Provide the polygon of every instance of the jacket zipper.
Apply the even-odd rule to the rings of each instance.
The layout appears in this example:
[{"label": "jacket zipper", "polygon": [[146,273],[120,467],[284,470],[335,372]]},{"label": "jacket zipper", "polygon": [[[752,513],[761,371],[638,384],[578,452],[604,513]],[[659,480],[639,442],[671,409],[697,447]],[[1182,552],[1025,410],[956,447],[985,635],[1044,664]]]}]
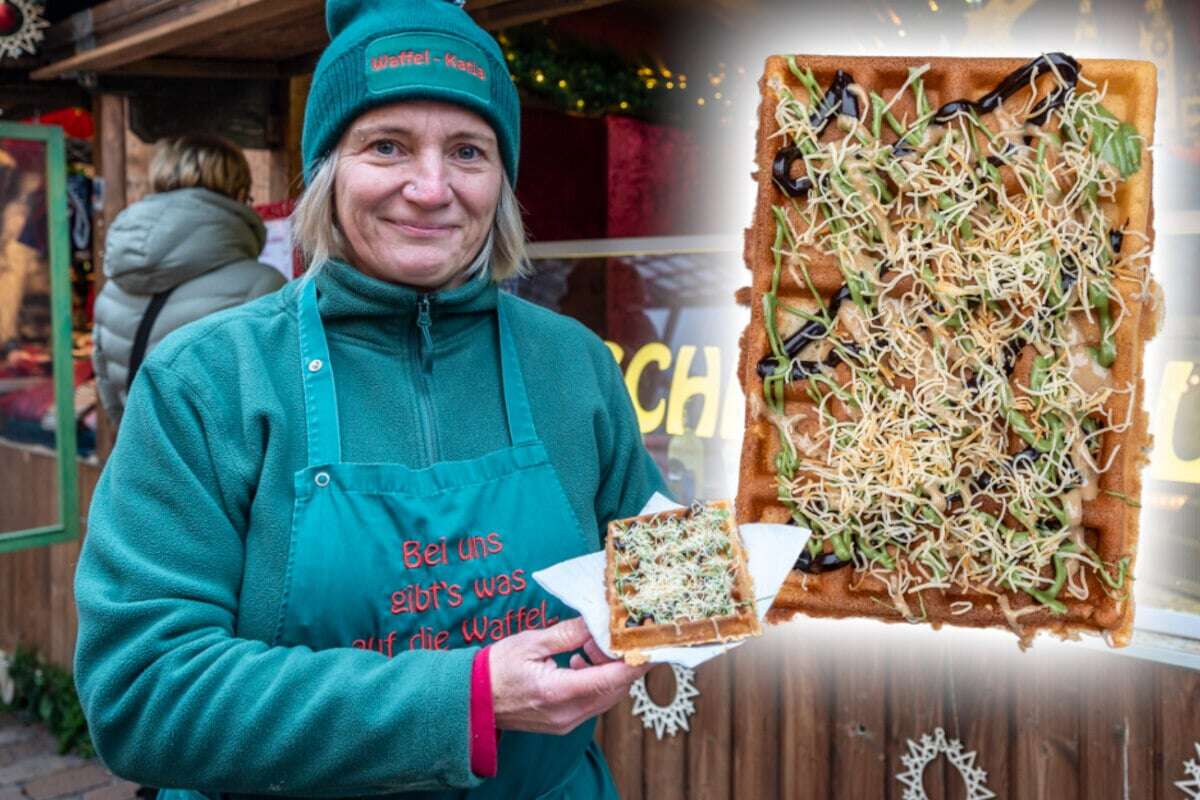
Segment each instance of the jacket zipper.
[{"label": "jacket zipper", "polygon": [[416,392],[418,399],[418,410],[425,447],[427,466],[434,464],[438,459],[438,450],[436,438],[436,428],[432,398],[432,358],[433,342],[431,332],[431,304],[429,295],[423,294],[418,298],[417,332],[415,344],[419,376],[416,382]]}]

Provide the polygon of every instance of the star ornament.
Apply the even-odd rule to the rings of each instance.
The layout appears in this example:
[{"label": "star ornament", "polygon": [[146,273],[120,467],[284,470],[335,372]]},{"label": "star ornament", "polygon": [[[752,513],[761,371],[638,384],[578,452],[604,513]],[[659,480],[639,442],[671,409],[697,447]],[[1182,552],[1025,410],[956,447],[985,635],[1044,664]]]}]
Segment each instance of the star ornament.
[{"label": "star ornament", "polygon": [[641,718],[645,728],[653,727],[657,738],[661,740],[665,732],[668,736],[675,736],[681,728],[685,731],[689,730],[688,720],[696,710],[691,698],[699,696],[699,690],[694,686],[695,670],[680,665],[671,664],[676,684],[674,697],[668,705],[660,706],[651,699],[647,690],[644,676],[633,683],[628,693],[634,698],[633,714]]},{"label": "star ornament", "polygon": [[[1189,800],[1200,800],[1200,758],[1196,759],[1190,759],[1184,763],[1184,771],[1187,776],[1186,780],[1176,781],[1174,785],[1182,791]],[[1194,743],[1197,756],[1200,757],[1200,743]]]},{"label": "star ornament", "polygon": [[947,738],[943,729],[939,727],[931,734],[922,734],[919,744],[910,739],[906,741],[910,752],[900,758],[906,770],[895,777],[906,787],[901,800],[929,800],[923,786],[923,773],[927,765],[943,753],[958,771],[966,786],[968,800],[989,800],[996,795],[986,787],[987,772],[974,765],[976,755],[974,751],[965,752],[961,741]]},{"label": "star ornament", "polygon": [[18,58],[24,53],[31,55],[36,54],[37,46],[44,38],[44,30],[49,26],[43,15],[43,6],[30,0],[3,0],[0,4],[0,58]]}]

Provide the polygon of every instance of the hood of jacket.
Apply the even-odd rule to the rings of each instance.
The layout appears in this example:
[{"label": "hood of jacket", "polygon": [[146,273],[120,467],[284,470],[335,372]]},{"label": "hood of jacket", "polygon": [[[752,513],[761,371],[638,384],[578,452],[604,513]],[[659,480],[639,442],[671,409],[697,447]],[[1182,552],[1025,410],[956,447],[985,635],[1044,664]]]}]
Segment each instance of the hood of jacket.
[{"label": "hood of jacket", "polygon": [[155,294],[236,261],[257,259],[266,241],[266,228],[256,212],[245,204],[204,188],[187,188],[149,195],[120,212],[109,229],[105,246],[104,273],[125,291],[140,294]]}]

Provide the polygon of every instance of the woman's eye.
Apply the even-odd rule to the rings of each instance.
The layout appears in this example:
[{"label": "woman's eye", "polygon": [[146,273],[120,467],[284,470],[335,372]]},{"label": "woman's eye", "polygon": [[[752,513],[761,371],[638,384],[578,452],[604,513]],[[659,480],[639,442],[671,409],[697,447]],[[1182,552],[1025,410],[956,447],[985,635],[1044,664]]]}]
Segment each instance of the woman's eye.
[{"label": "woman's eye", "polygon": [[390,140],[380,140],[373,143],[373,148],[376,153],[383,156],[391,156],[398,153],[398,148],[395,142]]},{"label": "woman's eye", "polygon": [[477,158],[482,154],[479,148],[473,145],[460,145],[455,152],[455,153],[458,158],[464,160],[473,160]]}]

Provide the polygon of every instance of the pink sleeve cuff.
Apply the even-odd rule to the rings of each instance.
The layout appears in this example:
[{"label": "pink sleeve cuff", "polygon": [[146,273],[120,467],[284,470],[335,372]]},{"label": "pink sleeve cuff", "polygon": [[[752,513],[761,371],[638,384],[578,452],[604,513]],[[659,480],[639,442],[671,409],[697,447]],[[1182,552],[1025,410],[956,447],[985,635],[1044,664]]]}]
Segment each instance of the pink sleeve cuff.
[{"label": "pink sleeve cuff", "polygon": [[489,663],[490,646],[482,649],[477,653],[473,661],[471,676],[469,729],[470,737],[470,768],[477,777],[494,777],[498,770],[498,742],[499,734],[495,726],[495,722]]}]

